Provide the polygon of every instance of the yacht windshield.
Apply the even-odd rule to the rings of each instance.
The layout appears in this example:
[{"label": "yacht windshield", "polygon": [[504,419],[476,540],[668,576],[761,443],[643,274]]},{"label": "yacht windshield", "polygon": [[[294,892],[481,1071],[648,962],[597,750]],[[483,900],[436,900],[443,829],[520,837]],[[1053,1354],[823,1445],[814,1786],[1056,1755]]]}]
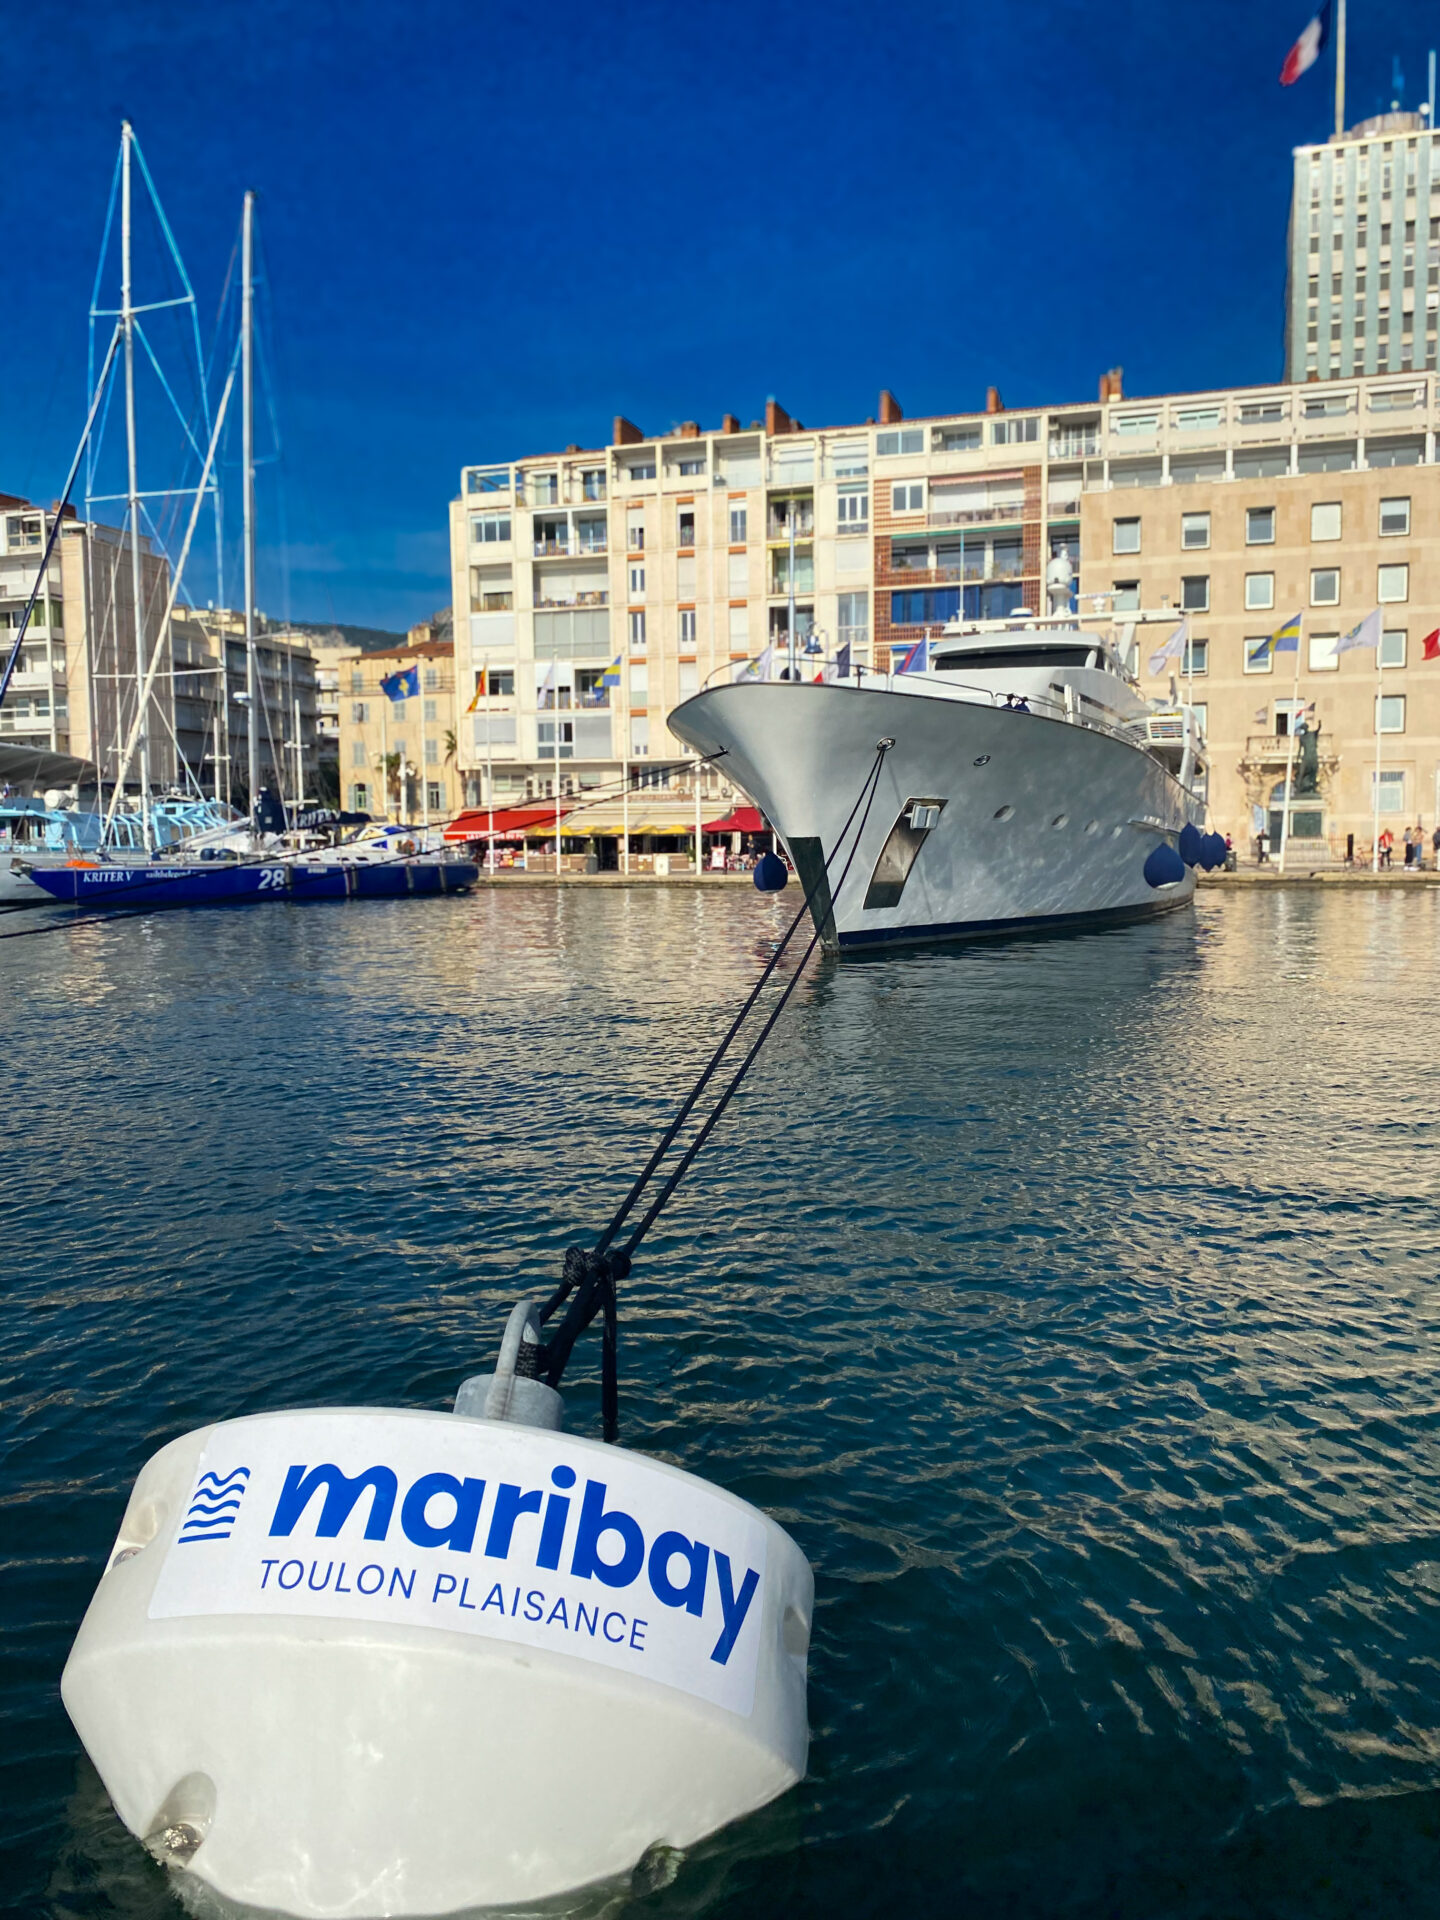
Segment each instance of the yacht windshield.
[{"label": "yacht windshield", "polygon": [[1067,666],[1085,666],[1095,652],[1093,647],[1071,645],[1041,648],[1002,646],[932,656],[932,671],[961,671],[1003,668],[1049,668]]}]

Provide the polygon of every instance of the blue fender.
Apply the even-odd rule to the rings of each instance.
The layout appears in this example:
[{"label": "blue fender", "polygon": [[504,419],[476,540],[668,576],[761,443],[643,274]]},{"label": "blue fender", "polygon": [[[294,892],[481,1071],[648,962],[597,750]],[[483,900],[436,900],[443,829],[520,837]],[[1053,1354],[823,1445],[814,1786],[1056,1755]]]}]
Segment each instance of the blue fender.
[{"label": "blue fender", "polygon": [[787,887],[789,874],[785,863],[775,852],[766,852],[758,860],[753,873],[755,887],[762,893],[776,893]]},{"label": "blue fender", "polygon": [[1181,829],[1178,839],[1178,852],[1186,867],[1192,867],[1203,862],[1205,838],[1193,823],[1188,823]]},{"label": "blue fender", "polygon": [[1186,866],[1179,853],[1167,843],[1162,843],[1154,847],[1146,859],[1143,868],[1143,876],[1149,886],[1155,888],[1177,884],[1185,878]]}]

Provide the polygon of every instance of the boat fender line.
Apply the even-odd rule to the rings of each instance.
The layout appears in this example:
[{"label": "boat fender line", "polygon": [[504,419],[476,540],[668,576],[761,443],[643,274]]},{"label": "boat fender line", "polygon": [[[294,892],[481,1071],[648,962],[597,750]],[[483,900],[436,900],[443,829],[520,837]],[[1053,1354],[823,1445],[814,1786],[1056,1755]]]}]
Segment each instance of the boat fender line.
[{"label": "boat fender line", "polygon": [[[749,1072],[794,991],[821,936],[817,925],[751,1045],[624,1245],[615,1247],[617,1236],[719,1068],[843,849],[858,815],[860,820],[832,896],[839,897],[862,840],[886,755],[897,743],[889,735],[877,742],[874,759],[829,855],[821,862],[806,895],[755,984],[593,1249],[573,1246],[565,1251],[561,1282],[539,1310],[539,1325],[547,1325],[563,1305],[567,1308],[550,1340],[531,1350],[519,1334],[515,1373],[523,1377],[529,1366],[556,1395],[576,1341],[598,1315],[603,1315],[601,1371],[603,1435],[612,1444],[618,1434],[618,1283],[629,1274],[637,1248],[678,1187]],[[521,1302],[512,1313],[512,1324],[520,1314]]]}]

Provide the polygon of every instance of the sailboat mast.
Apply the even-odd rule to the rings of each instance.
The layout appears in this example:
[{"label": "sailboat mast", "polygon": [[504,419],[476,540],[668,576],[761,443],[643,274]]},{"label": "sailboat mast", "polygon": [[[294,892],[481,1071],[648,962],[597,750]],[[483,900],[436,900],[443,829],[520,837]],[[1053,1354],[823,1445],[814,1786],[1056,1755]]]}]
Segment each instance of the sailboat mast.
[{"label": "sailboat mast", "polygon": [[132,599],[135,649],[136,698],[142,703],[139,717],[138,754],[143,836],[147,851],[151,846],[149,743],[143,697],[147,666],[144,638],[143,587],[140,547],[140,508],[138,484],[134,364],[134,310],[132,302],[131,239],[131,158],[133,135],[129,121],[122,124],[122,263],[121,316],[124,333],[128,478],[128,506],[130,530]]},{"label": "sailboat mast", "polygon": [[247,721],[249,805],[252,819],[260,788],[260,703],[255,628],[254,465],[253,432],[253,224],[254,192],[245,192],[242,233],[242,415],[244,602],[246,657]]}]

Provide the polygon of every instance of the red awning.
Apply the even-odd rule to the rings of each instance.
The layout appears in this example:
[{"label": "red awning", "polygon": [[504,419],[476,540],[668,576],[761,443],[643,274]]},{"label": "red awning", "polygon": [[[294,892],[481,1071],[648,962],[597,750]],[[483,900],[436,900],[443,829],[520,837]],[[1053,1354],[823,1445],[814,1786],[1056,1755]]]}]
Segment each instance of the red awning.
[{"label": "red awning", "polygon": [[[485,840],[492,832],[497,836],[513,837],[554,831],[557,810],[553,802],[529,806],[465,810],[448,824],[444,832],[445,841]],[[573,809],[562,805],[558,811],[561,819]]]},{"label": "red awning", "polygon": [[728,815],[717,821],[703,825],[704,833],[757,833],[769,830],[761,813],[757,808],[741,806],[736,808]]}]

